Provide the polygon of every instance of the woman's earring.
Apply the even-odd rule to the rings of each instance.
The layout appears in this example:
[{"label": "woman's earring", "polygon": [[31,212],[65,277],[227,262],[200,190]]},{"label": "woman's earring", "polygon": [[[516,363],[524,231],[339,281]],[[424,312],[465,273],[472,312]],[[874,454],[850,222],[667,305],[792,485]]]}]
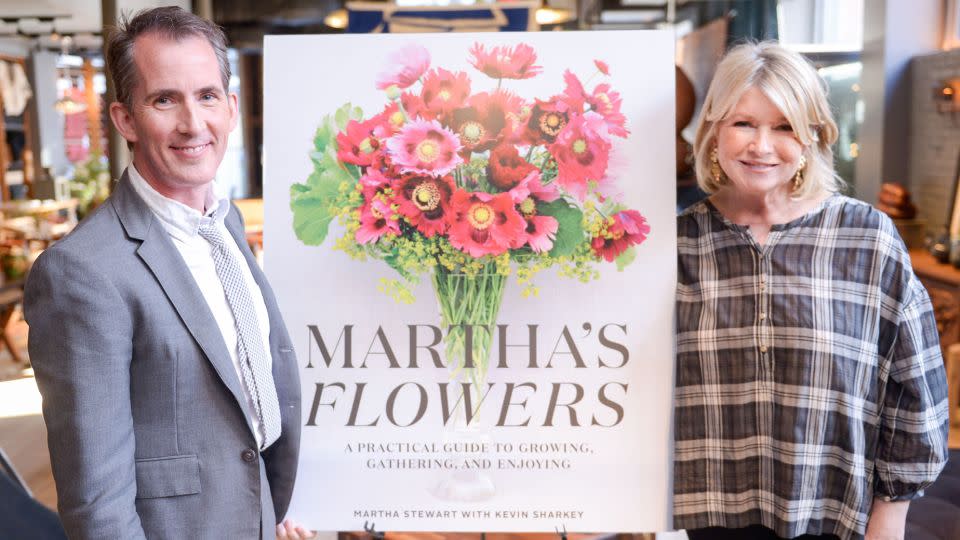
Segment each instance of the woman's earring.
[{"label": "woman's earring", "polygon": [[723,185],[723,173],[718,160],[718,148],[715,146],[710,153],[710,171],[713,179],[716,185]]},{"label": "woman's earring", "polygon": [[803,173],[806,166],[806,158],[803,156],[801,156],[799,162],[799,166],[794,177],[794,189],[800,189],[803,184],[804,180]]}]

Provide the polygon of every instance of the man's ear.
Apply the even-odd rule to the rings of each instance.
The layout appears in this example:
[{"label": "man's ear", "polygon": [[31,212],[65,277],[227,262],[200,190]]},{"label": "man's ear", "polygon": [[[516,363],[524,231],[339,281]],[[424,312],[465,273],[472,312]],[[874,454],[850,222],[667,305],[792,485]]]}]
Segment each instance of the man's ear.
[{"label": "man's ear", "polygon": [[115,126],[120,133],[129,143],[133,143],[137,142],[136,131],[134,127],[134,120],[132,114],[124,104],[117,102],[112,102],[109,107],[110,116]]},{"label": "man's ear", "polygon": [[238,123],[239,118],[238,101],[238,97],[236,93],[230,92],[228,95],[228,104],[230,112],[230,131],[232,132],[236,127]]}]

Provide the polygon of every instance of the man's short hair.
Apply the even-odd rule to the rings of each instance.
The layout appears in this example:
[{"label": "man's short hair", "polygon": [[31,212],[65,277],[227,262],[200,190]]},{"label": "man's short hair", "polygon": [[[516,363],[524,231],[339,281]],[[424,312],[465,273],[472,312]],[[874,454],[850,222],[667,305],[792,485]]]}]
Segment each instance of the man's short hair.
[{"label": "man's short hair", "polygon": [[178,41],[192,37],[201,37],[206,39],[213,49],[219,65],[224,92],[228,91],[229,81],[231,74],[227,53],[225,34],[220,27],[208,20],[188,12],[175,5],[139,11],[131,20],[123,15],[118,26],[110,34],[107,44],[107,63],[116,94],[116,100],[132,111],[133,92],[138,82],[138,75],[133,53],[136,39],[143,35],[154,33],[169,40]]}]

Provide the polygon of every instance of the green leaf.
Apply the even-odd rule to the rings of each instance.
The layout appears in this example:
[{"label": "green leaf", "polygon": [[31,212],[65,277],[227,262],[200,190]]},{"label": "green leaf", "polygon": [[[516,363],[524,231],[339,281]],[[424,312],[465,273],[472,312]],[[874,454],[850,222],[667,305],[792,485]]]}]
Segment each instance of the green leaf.
[{"label": "green leaf", "polygon": [[340,185],[345,182],[352,186],[356,183],[360,175],[359,167],[341,163],[337,158],[337,148],[336,135],[344,129],[349,121],[362,119],[362,110],[347,103],[332,114],[324,117],[315,131],[313,142],[314,149],[308,153],[315,169],[308,177],[305,184],[293,184],[290,191],[294,230],[298,238],[307,245],[320,245],[325,239],[328,233],[329,225],[335,216],[333,204],[338,196]]},{"label": "green leaf", "polygon": [[339,132],[343,131],[350,120],[362,120],[362,109],[358,107],[354,107],[349,103],[342,106],[338,109],[332,115],[328,115],[323,118],[315,133],[313,141],[315,152],[311,152],[311,157],[315,162],[323,156],[329,150],[331,150],[335,158],[338,148],[336,142],[336,136]]},{"label": "green leaf", "polygon": [[359,107],[354,107],[349,102],[338,109],[334,114],[335,127],[340,131],[342,131],[350,120],[358,120],[362,119],[362,109]]},{"label": "green leaf", "polygon": [[600,209],[603,214],[608,216],[612,216],[620,212],[628,209],[629,207],[620,202],[615,202],[612,198],[606,200],[602,205]]},{"label": "green leaf", "polygon": [[331,210],[331,204],[338,193],[338,184],[330,182],[319,182],[311,185],[297,184],[291,185],[291,209],[293,213],[293,226],[297,238],[307,245],[321,245],[326,237],[330,223],[333,219],[334,215]]},{"label": "green leaf", "polygon": [[408,282],[415,283],[419,281],[417,274],[412,274],[407,268],[403,266],[400,257],[400,253],[397,248],[393,248],[389,253],[383,256],[383,260],[392,268],[397,272]]},{"label": "green leaf", "polygon": [[561,199],[536,205],[539,214],[555,217],[559,223],[553,248],[549,251],[550,257],[558,257],[571,255],[583,240],[585,236],[582,226],[582,211]]},{"label": "green leaf", "polygon": [[634,246],[630,246],[618,256],[616,257],[615,261],[618,271],[623,271],[623,269],[634,261],[636,257],[636,250]]}]

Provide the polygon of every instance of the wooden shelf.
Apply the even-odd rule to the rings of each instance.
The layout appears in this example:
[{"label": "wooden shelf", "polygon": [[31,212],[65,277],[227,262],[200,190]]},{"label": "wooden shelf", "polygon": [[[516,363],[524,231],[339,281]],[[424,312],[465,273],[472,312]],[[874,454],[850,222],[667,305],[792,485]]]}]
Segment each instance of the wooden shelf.
[{"label": "wooden shelf", "polygon": [[[8,187],[7,172],[13,170],[23,171],[23,183],[26,187],[28,197],[32,195],[32,170],[28,170],[24,165],[24,152],[32,152],[31,141],[31,122],[29,105],[23,112],[21,116],[9,116],[3,113],[3,107],[2,98],[0,98],[0,201],[6,201],[10,199],[10,195]],[[8,132],[13,137],[23,137],[24,143],[19,156],[8,156],[5,148],[9,142]],[[24,58],[0,55],[0,60],[12,63],[18,63],[25,68],[25,62]]]}]

